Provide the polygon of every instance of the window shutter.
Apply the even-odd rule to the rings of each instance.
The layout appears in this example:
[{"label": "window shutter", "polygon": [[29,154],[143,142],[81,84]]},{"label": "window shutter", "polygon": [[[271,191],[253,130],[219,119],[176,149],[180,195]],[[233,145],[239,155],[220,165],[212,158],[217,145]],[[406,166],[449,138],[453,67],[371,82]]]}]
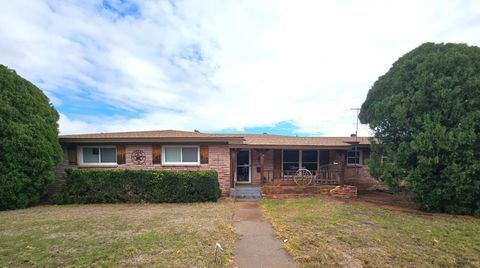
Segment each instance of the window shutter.
[{"label": "window shutter", "polygon": [[117,156],[117,164],[125,164],[126,162],[126,154],[125,145],[118,145],[116,146]]},{"label": "window shutter", "polygon": [[203,164],[208,164],[209,160],[209,155],[208,146],[204,145],[206,146],[200,146],[200,163]]},{"label": "window shutter", "polygon": [[274,152],[274,158],[273,175],[273,179],[280,179],[282,176],[282,150],[280,149],[275,149]]},{"label": "window shutter", "polygon": [[77,149],[75,145],[70,145],[67,147],[68,163],[70,165],[77,165]]},{"label": "window shutter", "polygon": [[161,145],[153,145],[152,152],[152,160],[153,164],[161,164]]}]

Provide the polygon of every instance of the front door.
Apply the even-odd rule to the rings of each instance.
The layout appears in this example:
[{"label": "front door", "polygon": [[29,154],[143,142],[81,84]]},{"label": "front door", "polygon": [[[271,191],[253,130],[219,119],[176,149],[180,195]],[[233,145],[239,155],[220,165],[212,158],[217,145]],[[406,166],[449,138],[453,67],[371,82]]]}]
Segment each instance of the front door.
[{"label": "front door", "polygon": [[250,171],[251,167],[250,162],[250,150],[239,150],[237,153],[237,159],[236,178],[236,182],[243,183],[250,183],[251,181]]}]

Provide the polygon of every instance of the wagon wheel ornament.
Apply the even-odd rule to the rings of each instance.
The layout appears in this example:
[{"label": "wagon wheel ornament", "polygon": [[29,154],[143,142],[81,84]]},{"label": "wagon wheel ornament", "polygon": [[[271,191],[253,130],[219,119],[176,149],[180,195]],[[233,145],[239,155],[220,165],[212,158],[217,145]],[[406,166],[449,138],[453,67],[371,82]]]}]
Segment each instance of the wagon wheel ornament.
[{"label": "wagon wheel ornament", "polygon": [[144,164],[146,160],[146,155],[144,151],[142,150],[136,150],[132,152],[131,157],[133,163],[139,165]]},{"label": "wagon wheel ornament", "polygon": [[298,185],[309,185],[311,184],[313,180],[313,176],[311,172],[307,169],[299,169],[295,174],[294,178],[294,182]]}]

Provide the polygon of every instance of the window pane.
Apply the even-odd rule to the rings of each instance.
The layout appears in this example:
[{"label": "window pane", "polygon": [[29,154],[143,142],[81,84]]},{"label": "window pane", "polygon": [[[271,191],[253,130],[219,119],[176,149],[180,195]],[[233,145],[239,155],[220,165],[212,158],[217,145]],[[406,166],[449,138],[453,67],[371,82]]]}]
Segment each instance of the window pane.
[{"label": "window pane", "polygon": [[359,157],[360,153],[360,151],[348,151],[347,154],[348,157],[355,157],[355,156]]},{"label": "window pane", "polygon": [[308,169],[309,171],[314,172],[317,170],[317,163],[303,163],[302,166],[302,168]]},{"label": "window pane", "polygon": [[283,166],[283,171],[285,175],[295,175],[299,168],[298,163],[284,163]]},{"label": "window pane", "polygon": [[330,163],[329,155],[329,151],[327,150],[320,150],[320,162],[319,160],[320,164],[321,165],[325,165]]},{"label": "window pane", "polygon": [[166,147],[165,150],[165,162],[181,162],[181,148],[179,147]]},{"label": "window pane", "polygon": [[237,165],[249,165],[249,151],[243,150],[237,152]]},{"label": "window pane", "polygon": [[297,150],[284,150],[283,153],[283,161],[286,162],[298,162],[299,160],[299,151]]},{"label": "window pane", "polygon": [[347,164],[359,164],[358,158],[348,158],[347,160]]},{"label": "window pane", "polygon": [[190,148],[186,147],[188,148],[182,148],[183,163],[184,162],[198,162],[198,148]]},{"label": "window pane", "polygon": [[100,148],[101,152],[101,162],[104,163],[116,163],[116,149],[114,148]]},{"label": "window pane", "polygon": [[317,161],[317,151],[315,150],[306,150],[302,151],[302,162],[312,162],[316,163]]},{"label": "window pane", "polygon": [[354,151],[352,150],[347,152],[347,164],[359,164],[360,162],[360,151]]},{"label": "window pane", "polygon": [[99,163],[99,153],[98,148],[83,148],[83,162],[86,163]]},{"label": "window pane", "polygon": [[239,166],[241,167],[237,167],[237,181],[244,182],[248,182],[249,180],[249,166]]}]

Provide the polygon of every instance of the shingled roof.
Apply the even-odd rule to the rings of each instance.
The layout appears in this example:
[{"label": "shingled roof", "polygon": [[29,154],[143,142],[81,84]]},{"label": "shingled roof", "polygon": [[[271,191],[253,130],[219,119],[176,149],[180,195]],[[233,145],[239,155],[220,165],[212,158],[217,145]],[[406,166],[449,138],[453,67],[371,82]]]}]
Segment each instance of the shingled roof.
[{"label": "shingled roof", "polygon": [[142,131],[120,132],[99,133],[85,134],[61,135],[60,137],[61,139],[68,138],[78,138],[80,139],[91,138],[95,139],[100,138],[195,138],[216,137],[241,138],[245,135],[241,134],[212,134],[208,133],[194,132],[174,130],[154,130],[152,131]]},{"label": "shingled roof", "polygon": [[309,145],[316,146],[348,146],[355,142],[363,145],[370,144],[369,137],[332,137],[310,136],[284,136],[280,135],[260,134],[245,134],[244,137],[245,141],[244,142],[245,145],[292,145],[305,146]]},{"label": "shingled roof", "polygon": [[142,131],[122,132],[100,133],[85,134],[63,135],[59,137],[60,142],[100,142],[105,141],[112,142],[117,141],[121,142],[166,141],[197,141],[226,142],[237,145],[256,146],[349,146],[356,141],[361,145],[366,145],[370,144],[369,137],[330,137],[294,136],[263,134],[219,134],[170,130],[157,130],[155,131]]}]

